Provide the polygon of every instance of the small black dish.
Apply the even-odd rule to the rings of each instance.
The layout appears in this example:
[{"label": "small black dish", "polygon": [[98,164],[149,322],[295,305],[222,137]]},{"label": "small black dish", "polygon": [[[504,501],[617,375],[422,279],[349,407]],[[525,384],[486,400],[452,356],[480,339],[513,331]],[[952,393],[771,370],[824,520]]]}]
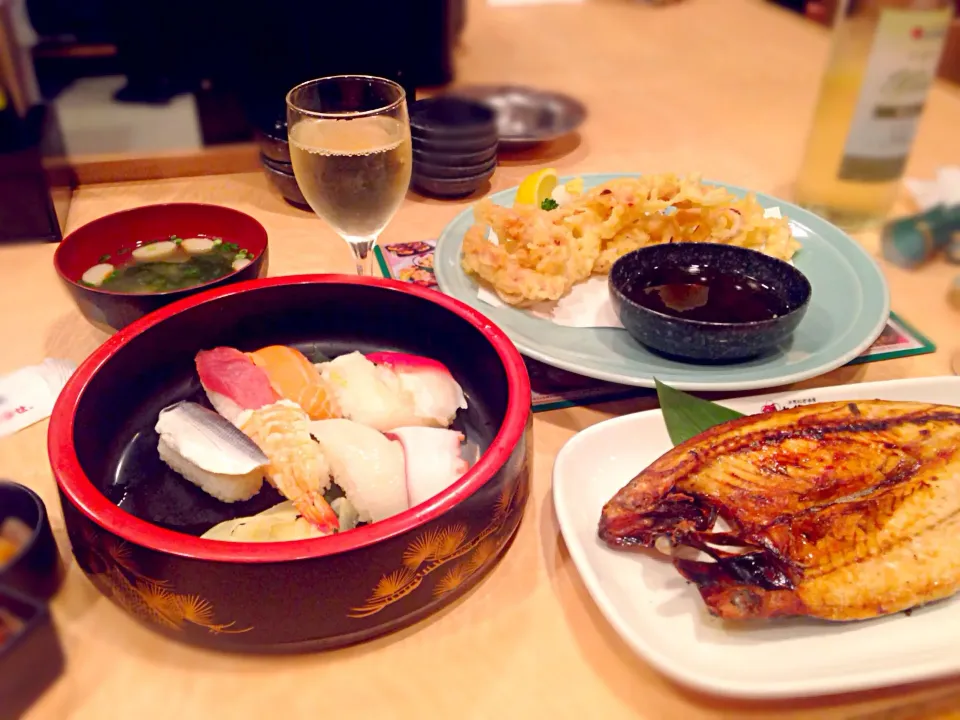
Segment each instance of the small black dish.
[{"label": "small black dish", "polygon": [[486,161],[476,165],[468,166],[453,166],[437,165],[419,161],[414,158],[413,167],[413,172],[420,176],[425,176],[437,179],[456,179],[473,177],[487,173],[494,169],[497,164],[497,158],[493,157]]},{"label": "small black dish", "polygon": [[411,128],[412,145],[414,149],[426,152],[444,154],[475,154],[481,152],[497,151],[499,141],[495,127],[488,133],[476,136],[458,137],[451,138],[421,135],[416,128]]},{"label": "small black dish", "polygon": [[424,138],[448,139],[497,135],[496,116],[492,109],[481,103],[459,98],[441,96],[417,101],[410,107],[410,123],[412,131]]},{"label": "small black dish", "polygon": [[[42,603],[10,588],[0,586],[0,612],[17,622],[18,626],[7,639],[3,639],[4,633],[0,630],[0,720],[13,720],[22,716],[26,711],[62,673],[65,665],[63,651],[48,609]],[[4,617],[0,617],[0,624],[5,622]]]},{"label": "small black dish", "polygon": [[293,171],[292,164],[274,161],[261,154],[260,159],[264,170],[276,188],[288,203],[300,209],[311,210],[301,192]]},{"label": "small black dish", "polygon": [[[611,301],[623,325],[634,339],[653,350],[676,359],[718,363],[730,363],[746,360],[774,350],[791,336],[806,312],[813,291],[808,279],[792,265],[762,253],[732,245],[684,242],[649,246],[626,254],[614,263],[609,276]],[[776,293],[786,310],[774,318],[747,322],[713,322],[677,317],[643,306],[627,297],[635,287],[644,287],[665,268],[688,268],[696,265],[712,273],[754,279]]]},{"label": "small black dish", "polygon": [[0,566],[0,584],[34,597],[45,600],[53,596],[59,587],[63,577],[63,565],[57,549],[44,503],[36,493],[21,485],[7,481],[0,481],[0,524],[9,517],[18,518],[33,531],[28,541],[10,561]]},{"label": "small black dish", "polygon": [[420,148],[417,143],[413,145],[413,161],[451,168],[466,168],[484,165],[496,158],[497,153],[495,144],[477,152],[467,153],[450,153],[425,150]]},{"label": "small black dish", "polygon": [[414,189],[422,195],[446,199],[451,198],[463,197],[471,194],[482,187],[494,173],[495,165],[491,169],[478,175],[459,178],[437,178],[418,174],[414,168],[411,183]]}]

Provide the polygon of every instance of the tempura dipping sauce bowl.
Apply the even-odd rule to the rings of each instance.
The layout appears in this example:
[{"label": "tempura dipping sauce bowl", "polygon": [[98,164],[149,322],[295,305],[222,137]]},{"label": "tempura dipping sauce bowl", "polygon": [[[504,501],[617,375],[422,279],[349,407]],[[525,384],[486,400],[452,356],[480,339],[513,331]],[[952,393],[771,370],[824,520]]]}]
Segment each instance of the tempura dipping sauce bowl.
[{"label": "tempura dipping sauce bowl", "polygon": [[[135,322],[111,338],[80,366],[60,395],[49,424],[49,454],[74,555],[91,582],[121,610],[173,640],[229,651],[274,652],[323,649],[355,643],[416,623],[457,599],[493,570],[517,531],[529,491],[531,418],[529,379],[521,356],[503,332],[477,311],[443,294],[399,281],[341,275],[311,275],[271,278],[233,284],[173,303]],[[309,356],[393,350],[426,356],[444,363],[465,391],[469,408],[460,411],[454,424],[476,456],[470,471],[447,489],[415,507],[381,521],[328,537],[272,543],[224,542],[198,537],[233,511],[169,471],[157,457],[155,425],[159,411],[174,402],[202,398],[193,360],[198,351],[223,345],[249,351],[272,344],[294,345]]]},{"label": "tempura dipping sauce bowl", "polygon": [[[682,361],[729,363],[742,361],[775,351],[788,341],[805,314],[812,294],[811,284],[803,274],[789,263],[750,249],[716,243],[681,242],[649,246],[627,253],[614,263],[609,276],[609,288],[611,301],[624,327],[636,341],[659,353]],[[753,284],[774,296],[778,310],[776,314],[761,319],[739,320],[736,313],[706,320],[669,313],[645,303],[637,302],[637,292],[654,289],[654,279],[675,268],[700,268],[715,278],[735,281],[737,287]],[[704,302],[720,288],[714,287],[703,298]]]}]

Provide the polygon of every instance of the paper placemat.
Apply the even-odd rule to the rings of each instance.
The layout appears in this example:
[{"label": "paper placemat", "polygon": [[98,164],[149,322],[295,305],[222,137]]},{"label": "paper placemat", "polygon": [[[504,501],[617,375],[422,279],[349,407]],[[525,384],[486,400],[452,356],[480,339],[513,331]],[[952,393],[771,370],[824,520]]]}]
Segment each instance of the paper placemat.
[{"label": "paper placemat", "polygon": [[[575,406],[582,406],[616,400],[653,395],[652,389],[620,385],[582,376],[524,357],[531,379],[533,411],[537,412]],[[433,270],[433,255],[436,240],[425,240],[405,243],[395,243],[375,248],[375,254],[382,273],[385,277],[398,279],[439,290]],[[892,311],[885,328],[872,346],[848,364],[858,364],[935,352],[936,347],[930,340],[898,316]]]}]

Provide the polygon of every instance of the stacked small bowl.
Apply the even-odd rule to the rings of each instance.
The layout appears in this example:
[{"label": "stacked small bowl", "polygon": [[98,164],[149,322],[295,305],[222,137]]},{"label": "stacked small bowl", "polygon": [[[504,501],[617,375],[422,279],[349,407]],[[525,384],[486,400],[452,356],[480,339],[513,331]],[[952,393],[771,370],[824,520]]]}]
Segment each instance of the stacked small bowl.
[{"label": "stacked small bowl", "polygon": [[413,155],[412,185],[420,194],[442,198],[463,197],[483,188],[495,171],[497,163],[498,136],[495,113],[485,105],[465,99],[441,96],[414,102],[410,109],[410,119]]}]

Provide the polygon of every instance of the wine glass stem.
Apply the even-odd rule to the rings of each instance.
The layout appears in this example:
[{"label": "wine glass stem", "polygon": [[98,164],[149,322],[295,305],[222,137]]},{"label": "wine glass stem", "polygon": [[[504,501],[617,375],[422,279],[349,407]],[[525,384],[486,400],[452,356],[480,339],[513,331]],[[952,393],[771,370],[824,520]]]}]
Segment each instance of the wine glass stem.
[{"label": "wine glass stem", "polygon": [[374,248],[376,244],[376,238],[372,239],[355,241],[350,242],[355,258],[357,271],[358,276],[372,276],[373,272]]}]

